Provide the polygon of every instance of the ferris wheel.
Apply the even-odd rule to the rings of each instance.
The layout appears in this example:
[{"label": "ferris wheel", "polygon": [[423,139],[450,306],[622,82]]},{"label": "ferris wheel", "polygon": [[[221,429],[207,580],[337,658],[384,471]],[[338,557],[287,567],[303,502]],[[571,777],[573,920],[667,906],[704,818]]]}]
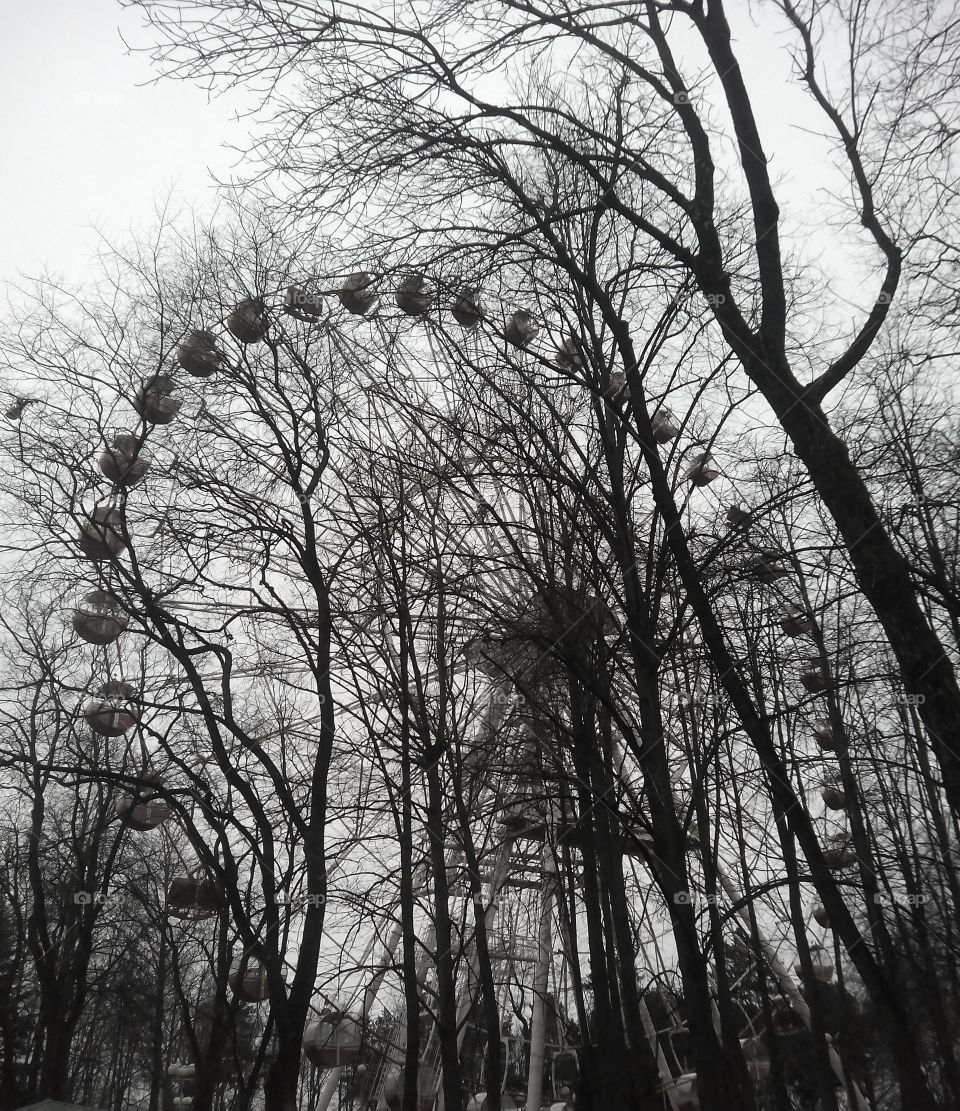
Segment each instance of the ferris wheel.
[{"label": "ferris wheel", "polygon": [[[488,691],[472,748],[478,753],[506,747],[513,754],[482,787],[484,821],[496,814],[496,833],[485,882],[489,891],[482,923],[502,1015],[512,988],[530,1012],[529,1039],[502,1034],[502,1076],[473,1075],[484,1087],[468,1094],[470,1111],[482,1111],[490,1087],[498,1084],[504,1111],[520,1106],[539,1111],[546,1096],[552,1108],[573,1107],[578,1050],[564,1038],[550,1042],[550,1003],[567,967],[580,961],[558,894],[558,841],[577,852],[576,824],[553,799],[550,783],[527,774],[537,734],[513,702],[508,676],[517,669],[516,647],[489,643],[477,657]],[[99,585],[79,598],[72,616],[74,631],[95,648],[104,678],[82,710],[91,731],[105,738],[126,737],[140,725],[140,697],[126,674],[119,645],[132,617],[122,601],[117,568],[130,542],[122,506],[128,493],[144,481],[154,460],[148,444],[159,428],[176,420],[183,406],[175,375],[164,372],[145,378],[130,400],[141,426],[116,433],[98,458],[99,468],[111,491],[84,515],[74,542],[78,552],[95,569]],[[344,1006],[325,1006],[304,1031],[304,1053],[314,1066],[326,1072],[315,1108],[328,1111],[346,1070],[356,1070],[373,1009],[401,941],[400,914],[389,913],[394,922],[378,954],[372,937],[359,963],[371,972],[369,982]],[[384,1040],[378,1062],[363,1074],[358,1088],[363,1111],[396,1111],[404,1093],[405,1019],[400,1017]],[[663,1098],[672,1111],[692,1111],[699,1106],[696,1074],[684,1071],[668,1043],[674,1026],[659,1029],[641,999],[644,1030],[659,1071]],[[174,817],[141,736],[139,788],[117,799],[116,817],[131,830],[147,833]],[[224,902],[223,888],[197,866],[174,878],[167,893],[167,908],[173,916],[200,919],[218,914]],[[187,332],[176,353],[179,368],[196,380],[208,379],[229,362],[219,337],[205,327]],[[460,935],[458,993],[459,1049],[463,1049],[480,982],[478,936],[465,931]],[[421,1041],[418,1087],[421,1111],[443,1111],[439,1034],[434,1024]],[[272,322],[264,297],[244,299],[225,319],[226,330],[242,347],[265,341]],[[367,271],[348,274],[334,291],[344,310],[365,317],[379,301],[378,279]],[[437,305],[437,294],[422,274],[410,274],[399,283],[393,300],[403,316],[422,318]],[[265,970],[249,956],[231,966],[229,984],[236,997],[253,1005],[269,996]],[[763,955],[799,1024],[809,1026],[810,1014],[797,981],[778,957],[776,947],[763,938]],[[294,284],[285,289],[282,312],[309,325],[321,323],[325,309],[322,294]],[[476,286],[457,289],[449,310],[457,325],[471,332],[488,319]],[[501,334],[507,344],[522,354],[541,331],[534,314],[517,308],[507,316]],[[810,634],[815,618],[796,598],[784,595],[780,628],[790,639]],[[654,963],[665,969],[656,909],[648,900],[636,900],[637,914]],[[800,678],[808,693],[823,694],[834,682],[821,656],[810,656]],[[755,557],[749,572],[771,588],[788,573],[773,550]],[[706,451],[690,459],[684,476],[695,487],[705,487],[719,475]],[[681,430],[669,408],[660,407],[651,424],[658,444],[673,441]],[[759,1038],[743,1038],[752,1074],[760,1081],[768,1067]],[[841,813],[847,802],[840,786],[827,776],[822,791],[824,806]],[[426,986],[435,939],[428,930],[417,965],[418,986]],[[495,599],[515,599],[519,585],[503,573],[489,584]],[[575,368],[579,356],[576,341],[566,337],[555,355],[558,366]],[[832,725],[826,717],[817,721],[813,736],[825,755],[832,750]],[[722,869],[719,882],[745,922],[742,896]],[[643,833],[633,832],[623,852],[643,862]],[[842,868],[851,850],[839,833],[830,860]],[[736,505],[726,515],[731,528],[745,526],[750,514]],[[621,750],[617,784],[628,796],[632,789]],[[829,960],[819,952],[813,967],[818,978],[831,976]],[[837,1052],[829,1046],[830,1064],[843,1084],[847,1080]],[[457,847],[449,847],[446,864],[454,871],[461,863]],[[511,507],[500,506],[498,526],[509,526]],[[490,514],[479,525],[496,543]],[[612,631],[601,612],[599,636]],[[816,908],[815,920],[827,927],[823,908]],[[426,872],[417,881],[421,889],[430,882]]]}]

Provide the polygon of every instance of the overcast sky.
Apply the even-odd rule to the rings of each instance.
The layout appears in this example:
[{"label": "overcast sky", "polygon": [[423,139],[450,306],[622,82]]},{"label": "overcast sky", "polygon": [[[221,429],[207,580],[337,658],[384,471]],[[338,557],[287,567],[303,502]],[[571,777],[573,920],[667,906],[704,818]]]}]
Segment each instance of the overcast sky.
[{"label": "overcast sky", "polygon": [[[122,38],[143,45],[151,41],[138,13],[122,9],[116,0],[34,0],[4,7],[0,48],[0,90],[6,111],[3,116],[3,172],[0,178],[0,282],[15,280],[19,271],[34,275],[46,264],[72,281],[83,281],[86,260],[96,249],[95,227],[114,235],[135,226],[151,227],[156,207],[172,189],[175,198],[201,210],[214,204],[211,173],[228,177],[237,155],[223,144],[241,145],[251,125],[234,117],[241,102],[236,94],[212,100],[196,85],[166,80],[151,84],[154,73],[145,54],[128,54]],[[782,22],[767,14],[759,26],[752,24],[752,9],[744,2],[733,6],[736,36],[775,174],[788,176],[781,193],[785,235],[791,226],[803,228],[802,243],[843,285],[849,285],[850,243],[841,246],[823,220],[819,198],[829,160],[827,149],[809,133],[824,127],[805,94],[787,84],[788,64]],[[874,296],[872,280],[862,292],[854,280],[849,291],[854,301]]]},{"label": "overcast sky", "polygon": [[155,202],[172,188],[178,197],[200,207],[213,201],[210,170],[226,176],[236,155],[221,148],[224,140],[241,141],[247,126],[234,120],[236,100],[209,101],[202,89],[172,80],[145,86],[153,74],[146,56],[128,55],[120,36],[145,43],[138,14],[122,10],[116,0],[32,0],[4,5],[0,41],[0,103],[4,104],[0,206],[0,280],[14,279],[19,271],[34,273],[46,262],[69,278],[82,279],[85,261],[96,247],[93,226],[117,233],[135,225],[151,225]]}]

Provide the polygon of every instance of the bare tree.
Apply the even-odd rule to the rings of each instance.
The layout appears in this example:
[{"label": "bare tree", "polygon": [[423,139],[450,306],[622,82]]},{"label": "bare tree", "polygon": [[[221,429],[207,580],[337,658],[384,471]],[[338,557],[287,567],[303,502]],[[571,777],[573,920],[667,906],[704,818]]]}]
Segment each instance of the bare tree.
[{"label": "bare tree", "polygon": [[[264,102],[270,130],[256,145],[264,178],[280,163],[292,180],[310,183],[281,201],[306,215],[321,197],[324,210],[353,211],[374,196],[394,216],[370,256],[418,257],[438,268],[487,271],[506,246],[518,244],[551,260],[567,286],[588,291],[628,373],[639,359],[626,327],[646,286],[632,274],[598,271],[582,255],[589,237],[626,239],[659,259],[666,279],[656,294],[698,289],[715,320],[714,340],[728,349],[784,429],[851,553],[860,588],[878,615],[901,669],[905,691],[924,698],[919,707],[954,810],[960,809],[960,694],[951,661],[917,598],[917,586],[843,437],[836,433],[823,403],[861,367],[868,368],[872,347],[898,296],[911,303],[910,277],[931,272],[926,262],[950,220],[949,125],[943,117],[956,104],[956,28],[945,5],[886,4],[867,10],[842,4],[775,4],[798,86],[808,94],[843,165],[844,218],[861,227],[878,260],[875,297],[849,336],[824,344],[803,331],[801,314],[812,311],[793,271],[755,107],[758,95],[747,86],[725,6],[721,2],[645,3],[626,12],[601,3],[571,10],[527,2],[496,4],[479,15],[458,3],[437,3],[425,14],[394,15],[363,5],[248,4],[239,19],[229,4],[177,5],[136,0],[157,36],[156,56],[164,72],[211,83],[263,81],[269,89],[295,74],[304,80],[303,96]],[[376,191],[386,175],[403,183],[386,198]],[[823,49],[827,41],[845,43],[842,60]],[[572,244],[561,228],[573,222],[578,234]],[[687,42],[693,44],[688,64],[679,60]],[[736,149],[731,160],[722,148],[728,139]]]},{"label": "bare tree", "polygon": [[[500,1076],[498,1007],[481,885],[491,842],[538,841],[561,875],[557,912],[583,1041],[581,1104],[658,1107],[675,1059],[704,1107],[737,1108],[766,1102],[751,1054],[769,1054],[779,1107],[791,1096],[791,1041],[807,1017],[819,1102],[836,1108],[836,1079],[855,1103],[860,1071],[835,1072],[834,1019],[806,903],[818,898],[815,930],[832,929],[841,981],[870,1001],[903,1106],[949,1106],[956,1097],[956,977],[936,974],[955,950],[954,775],[948,749],[957,728],[949,516],[924,506],[917,531],[897,541],[889,510],[902,504],[901,471],[924,490],[912,418],[892,404],[862,422],[842,406],[827,420],[821,403],[847,376],[872,406],[879,391],[861,384],[903,266],[861,150],[878,139],[865,124],[843,138],[866,228],[887,260],[881,299],[845,352],[833,353],[800,327],[811,296],[781,260],[774,199],[720,4],[642,4],[635,10],[438,5],[427,21],[342,6],[330,13],[286,5],[144,7],[171,37],[165,55],[195,77],[239,60],[269,77],[304,76],[304,100],[285,101],[264,152],[312,182],[284,199],[284,234],[258,210],[233,212],[234,228],[113,256],[103,276],[109,297],[74,297],[48,283],[8,331],[4,348],[46,399],[7,429],[22,527],[9,546],[49,576],[78,579],[77,538],[117,542],[89,584],[110,592],[130,628],[122,647],[94,656],[94,666],[143,675],[139,734],[163,762],[164,792],[191,843],[191,876],[221,881],[220,930],[207,937],[217,1013],[226,1013],[227,920],[265,972],[275,1044],[265,1085],[270,1108],[296,1105],[303,1031],[316,994],[347,979],[351,938],[397,916],[404,943],[398,986],[406,1021],[404,1105],[415,1107],[430,1045],[438,1049],[445,1105],[459,1101],[470,990],[485,1008],[487,1080]],[[143,485],[117,479],[94,510],[96,450],[124,453],[110,427],[130,402],[141,410],[124,475],[149,446],[155,469]],[[344,214],[382,212],[378,226],[336,254],[312,239],[320,193]],[[678,1056],[669,1029],[654,1029],[638,966],[672,984],[689,1036]],[[908,25],[899,6],[874,45],[854,36],[854,56],[929,46],[933,12]],[[747,193],[715,188],[723,126],[708,111],[711,86],[728,110]],[[671,53],[682,23],[697,35],[715,79],[700,92],[685,87]],[[918,169],[926,120],[904,109],[885,121],[906,179]],[[759,1010],[746,1016],[727,949],[734,937],[754,960]],[[474,921],[451,906],[450,849],[464,856]],[[923,894],[928,868],[940,882],[936,908],[907,914],[900,899]],[[803,78],[842,135],[856,99],[833,113],[808,65]],[[147,789],[146,767],[131,744],[122,782]],[[805,59],[813,38],[796,8],[782,6]],[[931,1021],[918,1023],[904,986],[923,982]],[[293,888],[309,899],[301,920],[275,899]],[[935,64],[910,79],[910,90],[939,88]],[[804,992],[783,972],[781,950],[797,955]],[[80,754],[91,783],[117,775]],[[880,489],[875,461],[893,458],[893,477]],[[437,966],[428,983],[417,947]]]}]

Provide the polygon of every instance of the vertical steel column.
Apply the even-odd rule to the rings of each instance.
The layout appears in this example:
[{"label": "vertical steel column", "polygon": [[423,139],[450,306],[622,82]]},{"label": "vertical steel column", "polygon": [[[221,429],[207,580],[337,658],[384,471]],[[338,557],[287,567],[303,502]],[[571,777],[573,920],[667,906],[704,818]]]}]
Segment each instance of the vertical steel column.
[{"label": "vertical steel column", "polygon": [[538,956],[535,968],[533,987],[533,1006],[526,1107],[538,1111],[540,1107],[545,1056],[546,1025],[546,998],[552,955],[552,917],[557,875],[556,863],[549,845],[545,840],[543,850],[543,879],[538,936]]}]

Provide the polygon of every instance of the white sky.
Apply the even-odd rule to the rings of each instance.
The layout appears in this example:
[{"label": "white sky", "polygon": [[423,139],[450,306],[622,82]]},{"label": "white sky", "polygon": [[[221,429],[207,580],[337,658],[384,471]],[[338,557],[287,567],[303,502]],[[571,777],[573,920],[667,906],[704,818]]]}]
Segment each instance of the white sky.
[{"label": "white sky", "polygon": [[[204,212],[215,200],[211,174],[229,177],[237,155],[224,144],[242,145],[253,122],[236,120],[239,93],[211,100],[195,85],[171,80],[150,84],[155,75],[145,54],[128,55],[122,38],[145,46],[151,39],[137,12],[122,9],[116,0],[34,0],[5,6],[0,51],[0,95],[7,110],[1,118],[4,173],[0,177],[0,283],[39,272],[46,263],[70,282],[83,280],[85,263],[97,248],[97,227],[109,235],[154,225],[155,208],[172,192],[174,199]],[[731,8],[743,66],[752,90],[774,174],[787,176],[781,191],[785,232],[799,223],[806,254],[821,255],[826,271],[847,286],[851,265],[850,241],[841,244],[822,219],[820,193],[831,177],[827,148],[806,129],[822,130],[822,121],[799,89],[788,87],[789,60],[783,50],[786,40],[781,20],[770,17],[754,26],[749,5]],[[872,301],[874,280],[869,281],[862,300]],[[856,281],[850,293],[859,302]]]},{"label": "white sky", "polygon": [[241,144],[248,126],[233,119],[237,98],[209,101],[202,90],[182,82],[166,81],[146,86],[153,75],[146,55],[128,55],[120,34],[132,42],[147,42],[139,14],[122,10],[116,0],[32,0],[4,5],[0,57],[0,89],[3,171],[0,175],[0,281],[15,280],[19,271],[34,274],[46,263],[70,279],[82,279],[84,264],[96,247],[95,226],[112,233],[151,223],[155,205],[173,189],[175,197],[200,209],[214,201],[209,170],[227,177],[236,155],[222,146],[225,141]]}]

